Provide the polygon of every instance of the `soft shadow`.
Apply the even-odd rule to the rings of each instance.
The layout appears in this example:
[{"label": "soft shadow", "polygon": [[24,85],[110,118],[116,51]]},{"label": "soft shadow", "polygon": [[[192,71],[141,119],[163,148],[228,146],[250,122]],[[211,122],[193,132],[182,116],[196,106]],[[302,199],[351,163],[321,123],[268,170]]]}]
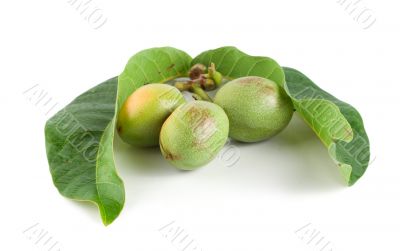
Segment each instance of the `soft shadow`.
[{"label": "soft shadow", "polygon": [[118,166],[119,171],[123,172],[127,174],[134,172],[136,175],[147,176],[166,176],[175,174],[180,173],[177,169],[171,166],[166,162],[161,153],[159,147],[153,147],[145,148],[133,147],[125,143],[116,135],[114,143],[114,147],[115,155]]},{"label": "soft shadow", "polygon": [[[201,173],[195,172],[180,171],[165,161],[158,147],[152,148],[135,148],[125,144],[116,134],[114,147],[117,169],[124,181],[126,189],[126,207],[133,208],[135,204],[147,199],[158,185],[164,179],[169,179],[184,175],[191,176],[186,178],[201,179],[210,182],[209,176],[213,175],[214,179],[218,179],[221,185],[256,189],[260,186],[263,189],[276,190],[289,193],[315,193],[341,189],[346,187],[335,164],[330,157],[326,148],[311,129],[302,119],[295,115],[287,128],[281,133],[270,140],[262,142],[249,144],[232,141],[231,144],[239,149],[240,160],[233,166],[227,167],[218,158],[205,167],[201,168]],[[134,192],[134,197],[128,194]]]},{"label": "soft shadow", "polygon": [[[273,185],[289,191],[301,192],[306,191],[322,191],[345,188],[346,186],[341,176],[337,167],[329,155],[327,149],[307,124],[296,114],[295,114],[289,126],[280,134],[268,141],[258,143],[256,149],[252,148],[251,150],[257,152],[252,154],[260,154],[264,151],[265,161],[255,161],[258,166],[254,168],[258,175],[263,176],[265,182],[269,182]],[[234,142],[238,147],[246,149],[248,144]]]},{"label": "soft shadow", "polygon": [[168,163],[163,157],[159,148],[158,147],[144,148],[133,147],[123,142],[117,134],[115,137],[114,144],[115,160],[118,172],[124,181],[126,195],[125,208],[135,208],[135,204],[147,200],[150,195],[155,189],[159,187],[158,184],[163,179],[170,179],[172,176],[181,175],[186,172],[177,169]]}]

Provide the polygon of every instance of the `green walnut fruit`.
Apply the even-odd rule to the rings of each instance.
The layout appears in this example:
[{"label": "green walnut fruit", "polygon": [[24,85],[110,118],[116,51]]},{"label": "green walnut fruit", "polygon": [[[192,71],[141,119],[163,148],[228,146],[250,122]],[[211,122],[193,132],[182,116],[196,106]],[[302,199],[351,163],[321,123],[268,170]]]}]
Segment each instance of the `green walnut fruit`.
[{"label": "green walnut fruit", "polygon": [[284,129],[288,124],[292,117],[294,108],[291,100],[283,89],[273,81],[259,77],[243,77],[231,81],[224,85],[217,93],[215,97],[214,102],[223,108],[228,116],[230,123],[230,129],[229,136],[237,141],[246,142],[258,142],[272,137]]},{"label": "green walnut fruit", "polygon": [[164,122],[173,111],[180,105],[185,103],[185,99],[179,90],[167,84],[148,84],[139,88],[130,96],[127,99],[120,110],[117,121],[117,131],[124,142],[134,146],[144,147],[157,146],[159,142],[159,136],[161,128]]},{"label": "green walnut fruit", "polygon": [[168,118],[162,127],[160,137],[160,149],[165,159],[178,168],[185,170],[192,170],[208,163],[215,158],[218,153],[223,147],[228,137],[229,129],[229,120],[222,108],[210,102],[202,101],[192,101],[177,108]]}]

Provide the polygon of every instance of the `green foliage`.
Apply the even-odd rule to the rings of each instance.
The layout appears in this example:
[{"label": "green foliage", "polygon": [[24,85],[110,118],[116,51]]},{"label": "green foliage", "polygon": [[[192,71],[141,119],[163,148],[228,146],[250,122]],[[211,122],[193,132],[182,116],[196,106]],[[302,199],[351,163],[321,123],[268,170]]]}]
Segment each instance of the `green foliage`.
[{"label": "green foliage", "polygon": [[317,86],[308,78],[297,70],[281,67],[272,59],[265,57],[256,57],[250,56],[233,47],[225,47],[204,52],[193,60],[184,52],[170,47],[147,49],[138,53],[131,58],[120,76],[106,81],[81,95],[47,121],[45,129],[46,148],[49,165],[54,184],[62,195],[72,199],[92,202],[98,206],[104,224],[108,225],[114,221],[123,208],[125,197],[124,185],[115,168],[113,146],[116,116],[126,98],[138,88],[148,83],[160,83],[186,75],[191,65],[198,63],[208,65],[212,62],[216,64],[216,70],[231,79],[247,76],[258,76],[272,80],[284,89],[291,98],[296,110],[312,128],[328,149],[329,153],[338,165],[342,174],[349,185],[354,184],[364,173],[368,166],[370,155],[369,143],[360,114],[351,106],[337,99]]},{"label": "green foliage", "polygon": [[107,81],[82,94],[59,112],[47,122],[45,129],[47,156],[54,184],[62,195],[72,199],[94,202],[99,208],[103,222],[106,226],[115,220],[123,208],[125,197],[124,186],[115,169],[113,146],[116,112],[130,94],[144,84],[154,82],[162,82],[185,75],[189,69],[191,58],[185,53],[173,48],[165,47],[145,50],[133,56],[129,61],[125,69],[118,79],[114,78]]}]

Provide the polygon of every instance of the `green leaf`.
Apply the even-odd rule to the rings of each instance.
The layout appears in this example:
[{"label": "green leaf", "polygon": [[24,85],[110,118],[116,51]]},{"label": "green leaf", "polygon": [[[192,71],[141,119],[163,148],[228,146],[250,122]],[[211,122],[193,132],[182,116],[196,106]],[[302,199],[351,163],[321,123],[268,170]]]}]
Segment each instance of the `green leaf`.
[{"label": "green leaf", "polygon": [[115,103],[117,91],[117,78],[115,77],[82,94],[48,121],[45,128],[46,144],[48,160],[54,184],[63,195],[72,199],[95,202],[99,208],[104,224],[109,224],[117,217],[124,204],[124,186],[117,174],[114,165],[112,145],[113,144]]},{"label": "green leaf", "polygon": [[368,166],[370,158],[370,146],[368,137],[364,128],[362,118],[356,109],[350,105],[336,98],[323,90],[313,83],[310,79],[300,72],[294,69],[285,67],[284,70],[286,78],[285,88],[292,100],[296,109],[303,118],[320,138],[327,147],[330,155],[337,164],[342,175],[345,179],[348,185],[353,185],[364,173]]},{"label": "green leaf", "polygon": [[254,56],[247,55],[234,47],[223,47],[214,50],[210,50],[202,53],[192,61],[192,65],[199,63],[208,65],[212,62],[216,64],[216,69],[228,78],[237,78],[247,76],[258,76],[270,79],[283,87],[291,98],[297,111],[315,132],[328,149],[330,155],[337,164],[342,175],[350,186],[354,184],[364,173],[368,165],[370,156],[369,141],[363,125],[362,119],[359,113],[351,106],[337,99],[317,86],[305,76],[296,70],[288,68],[283,68],[271,58]]},{"label": "green leaf", "polygon": [[61,194],[71,199],[94,202],[98,207],[104,224],[108,225],[115,220],[123,208],[125,197],[124,185],[117,173],[114,161],[113,144],[115,129],[115,117],[119,108],[130,94],[144,84],[152,82],[162,82],[185,75],[190,67],[191,57],[179,50],[167,47],[144,50],[131,58],[122,74],[105,82],[82,94],[46,122],[45,133],[47,155],[53,182]]}]

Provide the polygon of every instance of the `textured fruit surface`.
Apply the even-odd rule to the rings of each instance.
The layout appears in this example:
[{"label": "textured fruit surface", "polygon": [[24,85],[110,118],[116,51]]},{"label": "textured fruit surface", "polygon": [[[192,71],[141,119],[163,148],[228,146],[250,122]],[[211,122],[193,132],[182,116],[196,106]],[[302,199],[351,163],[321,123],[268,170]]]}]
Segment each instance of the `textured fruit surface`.
[{"label": "textured fruit surface", "polygon": [[123,105],[119,113],[117,123],[117,130],[123,141],[134,146],[146,147],[157,146],[159,142],[159,136],[161,128],[164,122],[168,117],[177,107],[185,102],[183,95],[176,88],[166,84],[148,84],[139,88],[130,96],[127,99]]},{"label": "textured fruit surface", "polygon": [[256,142],[270,138],[278,133],[286,127],[291,119],[293,114],[293,105],[291,100],[282,88],[272,81],[261,77],[243,77],[231,81],[224,85],[217,93],[215,97],[214,102],[223,108],[228,116],[230,123],[229,136],[236,140],[244,142]]},{"label": "textured fruit surface", "polygon": [[180,169],[187,170],[192,170],[206,164],[212,160],[223,147],[227,139],[229,130],[229,120],[222,108],[212,103],[204,101],[192,101],[177,108],[168,118],[165,122],[161,130],[160,139],[160,148],[163,155],[170,163]]}]

